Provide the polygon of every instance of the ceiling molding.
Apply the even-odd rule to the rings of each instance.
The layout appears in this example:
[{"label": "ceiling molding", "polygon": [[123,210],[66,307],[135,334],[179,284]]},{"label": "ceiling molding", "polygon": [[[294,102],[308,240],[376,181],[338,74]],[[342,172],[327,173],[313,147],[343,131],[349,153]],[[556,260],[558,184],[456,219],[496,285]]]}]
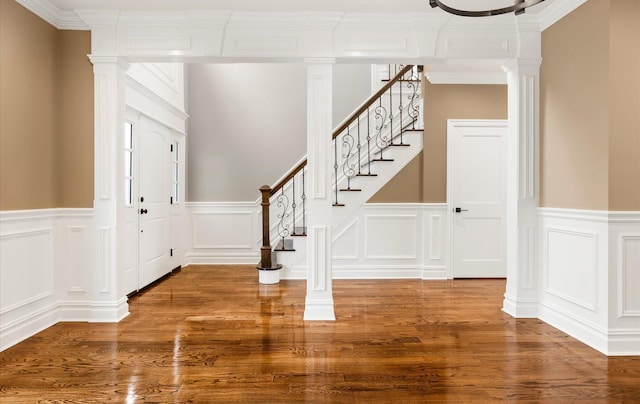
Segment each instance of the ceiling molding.
[{"label": "ceiling molding", "polygon": [[59,30],[88,30],[89,28],[74,12],[68,11],[64,11],[60,9],[48,0],[16,0],[16,2],[29,10]]},{"label": "ceiling molding", "polygon": [[538,17],[541,32],[545,30],[576,9],[586,2],[588,0],[557,0],[553,2],[540,13]]},{"label": "ceiling molding", "polygon": [[[341,12],[305,12],[301,13],[287,12],[269,12],[265,13],[221,11],[213,10],[185,10],[181,12],[172,12],[166,13],[174,16],[187,15],[191,17],[200,15],[201,19],[200,24],[204,23],[211,18],[214,25],[218,24],[231,14],[233,19],[244,14],[246,16],[262,14],[274,17],[267,25],[282,19],[282,22],[290,22],[291,17],[297,17],[298,23],[315,25],[319,28],[326,24],[330,25],[340,21],[341,28],[361,27],[360,13],[349,12],[346,21],[340,18]],[[58,29],[65,30],[86,30],[90,29],[78,14],[79,10],[67,11],[61,9],[49,0],[15,0],[20,4]],[[511,16],[494,18],[489,26],[479,19],[470,20],[461,17],[453,18],[446,16],[447,20],[443,16],[436,14],[430,14],[423,17],[417,17],[418,21],[432,22],[439,26],[446,25],[448,29],[461,30],[467,30],[500,31],[505,29],[505,25],[515,24],[515,17]],[[527,15],[527,30],[531,30],[536,26],[543,31],[586,2],[588,0],[552,0],[540,13]],[[391,29],[401,23],[417,24],[415,13],[410,13],[404,16],[398,13],[394,15],[395,20],[389,17],[389,13],[381,13],[378,19],[381,24],[380,28]],[[163,13],[147,11],[148,20]],[[92,12],[97,13],[104,11],[96,9]],[[121,10],[124,15],[132,12]],[[368,13],[368,20],[373,16]],[[260,24],[259,20],[253,22]],[[485,25],[480,28],[478,24]],[[166,21],[166,17],[160,19]]]}]

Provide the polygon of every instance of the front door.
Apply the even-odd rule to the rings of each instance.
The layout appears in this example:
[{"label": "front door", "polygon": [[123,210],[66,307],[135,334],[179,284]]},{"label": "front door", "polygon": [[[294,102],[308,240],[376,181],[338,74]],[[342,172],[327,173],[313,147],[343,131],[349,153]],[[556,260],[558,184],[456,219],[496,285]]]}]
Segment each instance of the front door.
[{"label": "front door", "polygon": [[139,224],[139,290],[171,271],[170,254],[170,205],[171,187],[170,170],[171,166],[170,155],[170,133],[168,129],[160,124],[141,115],[140,122],[140,138],[139,157],[140,173],[138,206]]},{"label": "front door", "polygon": [[507,122],[492,120],[473,121],[465,120],[449,120],[448,125],[448,198],[452,227],[452,270],[454,278],[477,278],[506,277],[506,162]]}]

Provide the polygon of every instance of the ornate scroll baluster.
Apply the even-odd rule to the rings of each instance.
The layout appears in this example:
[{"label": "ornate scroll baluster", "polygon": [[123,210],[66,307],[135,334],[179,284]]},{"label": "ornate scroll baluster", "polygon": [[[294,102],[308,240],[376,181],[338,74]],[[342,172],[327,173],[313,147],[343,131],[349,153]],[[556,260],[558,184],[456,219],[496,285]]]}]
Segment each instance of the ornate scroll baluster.
[{"label": "ornate scroll baluster", "polygon": [[387,109],[383,106],[382,97],[379,100],[379,105],[376,107],[374,109],[376,124],[375,131],[376,129],[375,141],[376,145],[380,151],[380,159],[383,159],[383,152],[389,144],[388,137],[385,131],[388,127],[387,121],[388,113]]},{"label": "ornate scroll baluster", "polygon": [[341,190],[352,190],[350,183],[351,179],[356,175],[356,171],[355,167],[357,162],[352,162],[351,158],[352,159],[355,155],[354,148],[355,144],[355,140],[350,132],[350,128],[347,126],[347,133],[343,135],[341,141],[343,150],[342,157],[343,158],[342,171],[345,176],[347,180],[347,188]]},{"label": "ornate scroll baluster", "polygon": [[301,178],[302,176],[302,192],[301,196],[302,204],[302,233],[299,235],[305,235],[307,234],[306,229],[307,228],[306,223],[306,198],[305,177],[305,170],[303,168]]},{"label": "ornate scroll baluster", "polygon": [[288,211],[289,207],[289,198],[284,194],[284,186],[281,190],[281,194],[276,198],[276,206],[281,209],[281,213],[278,213],[277,216],[278,220],[277,229],[278,234],[282,240],[284,246],[284,239],[290,235],[289,223],[287,221],[290,215]]},{"label": "ornate scroll baluster", "polygon": [[412,129],[416,129],[415,124],[419,116],[419,106],[415,101],[420,97],[418,92],[420,84],[420,79],[418,75],[414,73],[412,69],[410,79],[407,84],[407,86],[411,91],[410,95],[406,97],[409,99],[409,104],[407,110],[407,115],[411,118],[412,124]]}]

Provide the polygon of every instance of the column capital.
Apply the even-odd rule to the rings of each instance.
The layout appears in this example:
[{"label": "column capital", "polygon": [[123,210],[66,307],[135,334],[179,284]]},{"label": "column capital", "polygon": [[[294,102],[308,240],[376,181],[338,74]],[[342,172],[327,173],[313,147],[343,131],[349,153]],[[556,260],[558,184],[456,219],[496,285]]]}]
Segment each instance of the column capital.
[{"label": "column capital", "polygon": [[538,71],[542,62],[542,58],[518,58],[514,59],[511,59],[504,63],[501,67],[504,72],[508,73],[523,69],[529,71],[534,70]]},{"label": "column capital", "polygon": [[131,63],[125,58],[120,56],[108,56],[92,55],[88,55],[91,62],[94,66],[101,65],[117,65],[126,71],[131,67]]}]

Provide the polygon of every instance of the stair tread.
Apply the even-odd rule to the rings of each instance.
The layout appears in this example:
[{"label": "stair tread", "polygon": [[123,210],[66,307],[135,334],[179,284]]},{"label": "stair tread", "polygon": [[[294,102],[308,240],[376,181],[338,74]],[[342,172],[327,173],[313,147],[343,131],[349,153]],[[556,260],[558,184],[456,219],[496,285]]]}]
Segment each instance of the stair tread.
[{"label": "stair tread", "polygon": [[340,189],[340,191],[349,192],[358,192],[362,191],[361,189],[349,188],[343,188],[345,189]]},{"label": "stair tread", "polygon": [[295,227],[293,233],[291,233],[291,236],[298,237],[305,236],[307,235],[306,231],[306,227]]},{"label": "stair tread", "polygon": [[368,177],[374,177],[379,175],[372,173],[370,174],[358,174],[355,176]]},{"label": "stair tread", "polygon": [[291,239],[281,239],[278,243],[274,249],[274,251],[296,251],[293,247],[293,240]]},{"label": "stair tread", "polygon": [[339,207],[343,207],[346,205],[338,203],[335,203],[331,206]]}]

